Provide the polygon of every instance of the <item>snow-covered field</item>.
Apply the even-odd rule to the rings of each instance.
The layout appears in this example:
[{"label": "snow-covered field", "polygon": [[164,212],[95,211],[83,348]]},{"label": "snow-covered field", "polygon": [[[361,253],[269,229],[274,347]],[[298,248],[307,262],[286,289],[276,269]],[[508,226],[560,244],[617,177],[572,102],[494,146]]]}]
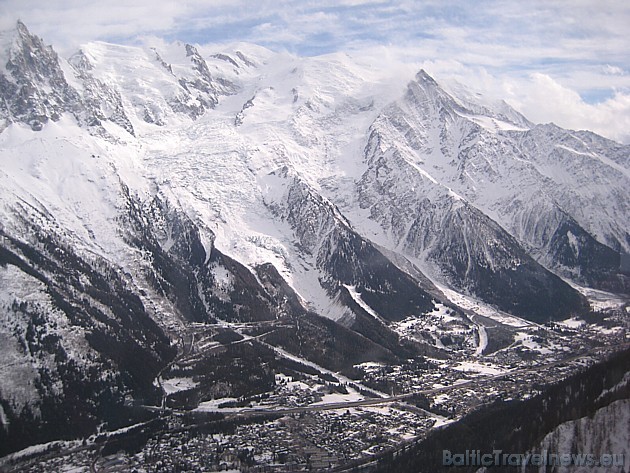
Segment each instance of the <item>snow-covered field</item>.
[{"label": "snow-covered field", "polygon": [[486,363],[471,361],[462,361],[452,367],[453,370],[460,371],[470,373],[474,373],[482,375],[496,375],[507,372],[507,370],[491,363]]}]

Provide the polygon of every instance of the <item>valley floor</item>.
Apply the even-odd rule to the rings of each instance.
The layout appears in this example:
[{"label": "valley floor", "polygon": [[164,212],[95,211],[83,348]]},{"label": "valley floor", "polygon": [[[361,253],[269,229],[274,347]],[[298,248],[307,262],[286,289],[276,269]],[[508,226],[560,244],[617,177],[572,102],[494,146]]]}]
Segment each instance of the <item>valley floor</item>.
[{"label": "valley floor", "polygon": [[[162,407],[136,406],[151,413],[153,419],[124,429],[72,442],[57,442],[27,449],[0,459],[2,471],[46,472],[51,471],[98,472],[127,471],[147,472],[240,470],[253,471],[347,470],[355,466],[370,463],[419,442],[438,427],[454,422],[481,407],[496,401],[521,400],[534,397],[548,387],[600,361],[613,352],[628,346],[628,305],[618,304],[588,321],[575,320],[539,325],[490,313],[472,317],[477,327],[466,329],[474,343],[465,337],[457,339],[458,323],[443,312],[421,320],[401,322],[397,329],[407,337],[421,340],[437,328],[454,342],[418,359],[399,365],[362,363],[343,373],[333,372],[264,341],[274,332],[290,324],[289,320],[243,324],[192,325],[181,338],[179,356],[157,379],[164,392]],[[205,399],[198,392],[204,380],[196,375],[182,376],[200,360],[220,356],[230,350],[247,346],[271,350],[276,361],[271,389],[254,396]],[[238,340],[212,342],[210,334],[228,327],[241,336]],[[504,339],[517,340],[506,345]]]}]

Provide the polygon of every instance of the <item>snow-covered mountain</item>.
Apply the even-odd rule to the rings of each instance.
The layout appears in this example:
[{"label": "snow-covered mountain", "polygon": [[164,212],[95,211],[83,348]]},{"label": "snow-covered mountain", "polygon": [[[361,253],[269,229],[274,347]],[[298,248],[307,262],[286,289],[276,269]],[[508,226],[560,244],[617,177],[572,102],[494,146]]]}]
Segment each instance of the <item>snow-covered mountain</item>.
[{"label": "snow-covered mountain", "polygon": [[[621,471],[630,467],[630,459],[628,459],[628,447],[630,440],[627,427],[630,422],[627,415],[630,411],[629,401],[625,399],[616,401],[605,407],[599,409],[591,416],[561,424],[555,430],[544,437],[538,451],[567,451],[592,452],[592,458],[588,459],[593,463],[610,451],[620,452],[611,466],[604,466],[600,465],[592,466],[587,463],[596,473],[614,470]],[[568,472],[573,470],[566,466],[561,466],[555,469],[560,472]]]},{"label": "snow-covered mountain", "polygon": [[[464,297],[532,321],[563,319],[589,311],[588,302],[575,285],[628,293],[628,278],[620,272],[620,258],[630,250],[630,148],[589,133],[533,124],[504,103],[489,103],[458,87],[442,88],[424,70],[408,79],[342,53],[305,59],[246,44],[216,47],[154,41],[138,47],[89,43],[64,59],[19,22],[14,30],[0,33],[0,348],[3,354],[0,393],[1,433],[15,441],[6,451],[24,444],[10,426],[19,424],[25,437],[36,430],[44,441],[50,436],[38,423],[78,425],[69,413],[80,415],[85,434],[103,422],[119,422],[110,415],[131,399],[156,404],[161,396],[155,381],[185,344],[187,330],[195,323],[221,325],[227,329],[235,322],[295,321],[330,344],[298,347],[303,356],[323,359],[336,369],[355,362],[401,359],[436,348],[401,338],[394,323],[446,309],[474,326],[457,304]],[[99,393],[98,401],[82,400],[77,387]],[[277,344],[297,350],[290,339]]]}]

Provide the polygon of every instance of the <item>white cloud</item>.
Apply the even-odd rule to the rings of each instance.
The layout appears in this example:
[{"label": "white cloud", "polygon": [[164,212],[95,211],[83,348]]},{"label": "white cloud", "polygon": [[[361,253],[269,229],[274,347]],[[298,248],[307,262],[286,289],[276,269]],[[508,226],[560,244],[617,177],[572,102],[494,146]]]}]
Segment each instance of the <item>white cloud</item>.
[{"label": "white cloud", "polygon": [[482,67],[470,68],[456,61],[427,61],[421,66],[440,81],[455,80],[491,99],[498,100],[502,99],[535,123],[554,123],[564,128],[579,130],[589,130],[611,139],[624,143],[630,143],[630,93],[619,90],[613,92],[612,96],[600,103],[588,103],[574,90],[565,86],[547,74],[533,73],[525,77],[504,75],[496,76],[489,73]]},{"label": "white cloud", "polygon": [[607,64],[607,65],[603,67],[603,70],[604,74],[611,75],[615,75],[622,76],[626,74],[626,73],[622,68],[617,66],[613,66],[609,64]]},{"label": "white cloud", "polygon": [[595,104],[586,103],[577,92],[563,86],[548,75],[536,73],[531,76],[530,81],[521,83],[521,87],[513,92],[513,98],[509,99],[521,112],[534,121],[541,122],[553,122],[565,128],[576,129],[588,129],[602,135],[621,142],[630,142],[630,93],[617,92],[610,98],[602,102]]}]

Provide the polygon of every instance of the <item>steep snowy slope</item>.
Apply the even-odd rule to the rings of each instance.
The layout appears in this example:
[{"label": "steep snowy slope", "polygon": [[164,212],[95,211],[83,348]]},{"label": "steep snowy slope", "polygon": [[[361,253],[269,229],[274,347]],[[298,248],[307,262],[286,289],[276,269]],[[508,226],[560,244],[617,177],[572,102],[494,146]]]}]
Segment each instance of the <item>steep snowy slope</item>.
[{"label": "steep snowy slope", "polygon": [[[436,229],[425,223],[413,225],[415,212],[421,212],[428,223],[443,213],[452,214],[452,209],[472,209],[471,205],[516,237],[523,250],[548,267],[581,282],[618,290],[627,290],[627,283],[619,276],[620,252],[627,252],[629,211],[627,195],[628,178],[627,163],[630,149],[619,145],[611,146],[607,156],[602,156],[602,146],[607,140],[589,135],[592,148],[575,133],[560,131],[554,126],[531,126],[514,112],[509,115],[491,111],[482,106],[471,107],[458,102],[422,71],[410,85],[404,98],[387,107],[374,123],[366,155],[370,166],[359,182],[360,204],[370,208],[370,217],[379,220],[394,242],[416,257],[433,261],[443,273],[453,270],[451,262],[441,263],[434,250]],[[502,264],[496,252],[483,250],[481,266],[510,265],[506,259]],[[487,235],[483,237],[485,249],[490,242],[507,242],[506,237]],[[459,288],[470,287],[460,275]],[[511,257],[515,270],[521,259]],[[466,250],[472,261],[478,256]],[[405,185],[396,187],[393,183],[403,181]],[[476,240],[471,233],[469,241]]]},{"label": "steep snowy slope", "polygon": [[[1,301],[0,322],[4,360],[0,391],[2,452],[58,437],[60,426],[69,438],[88,435],[102,422],[110,429],[130,421],[129,403],[157,404],[163,395],[156,379],[183,347],[186,333],[193,322],[230,327],[231,322],[255,322],[303,316],[304,326],[326,340],[341,337],[351,345],[341,350],[350,362],[414,355],[397,334],[358,304],[344,284],[381,292],[393,300],[404,292],[410,300],[390,316],[396,318],[433,309],[433,298],[352,230],[331,204],[314,192],[308,195],[314,214],[339,228],[338,235],[318,235],[319,242],[329,246],[316,257],[302,253],[294,238],[301,220],[283,219],[266,199],[269,173],[288,162],[283,159],[252,159],[256,144],[237,132],[235,121],[243,97],[253,92],[266,99],[268,92],[215,78],[194,47],[173,48],[163,55],[175,64],[169,64],[153,50],[89,44],[67,63],[19,24],[4,52],[7,66],[1,74],[4,124],[0,140],[1,225],[0,254]],[[214,116],[205,115],[221,94],[233,93],[243,87],[244,92]],[[323,320],[308,309],[345,322],[353,331]],[[295,294],[268,262],[274,262],[300,294]],[[234,54],[243,69],[256,66],[242,54]],[[345,367],[348,361],[327,355],[330,366]],[[382,259],[382,267],[365,267],[373,256]],[[344,267],[335,265],[335,258],[348,258]],[[337,244],[346,245],[346,252],[334,250]],[[235,64],[214,56],[215,63]],[[309,354],[317,358],[323,355],[314,348]],[[221,247],[247,265],[221,251]],[[225,76],[239,77],[228,69]],[[329,354],[339,349],[325,346]],[[255,357],[251,368],[261,365]]]},{"label": "steep snowy slope", "polygon": [[[538,451],[545,452],[589,452],[587,459],[589,470],[598,473],[627,471],[630,467],[629,448],[630,441],[629,426],[630,400],[623,399],[614,402],[605,407],[598,409],[593,415],[575,420],[563,423],[543,438]],[[577,469],[562,465],[553,470],[562,473],[574,471]],[[610,463],[603,465],[594,462],[606,461],[605,455],[610,455]]]}]

